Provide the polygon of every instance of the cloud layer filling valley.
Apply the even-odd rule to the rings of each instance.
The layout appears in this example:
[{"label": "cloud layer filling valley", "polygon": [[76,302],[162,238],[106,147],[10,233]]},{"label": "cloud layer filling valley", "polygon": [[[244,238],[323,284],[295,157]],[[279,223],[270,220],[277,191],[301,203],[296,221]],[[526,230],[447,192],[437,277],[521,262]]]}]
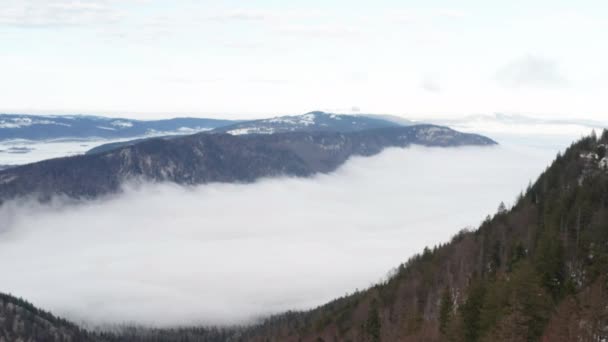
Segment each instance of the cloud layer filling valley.
[{"label": "cloud layer filling valley", "polygon": [[306,309],[374,283],[422,248],[444,242],[463,227],[478,225],[486,215],[494,212],[501,200],[510,201],[551,161],[554,151],[503,146],[491,148],[466,148],[450,149],[428,148],[390,149],[374,157],[354,158],[334,173],[306,179],[266,179],[250,185],[214,184],[188,188],[170,184],[147,185],[128,189],[121,196],[73,205],[57,202],[51,205],[9,203],[0,209],[0,219],[5,225],[0,235],[0,265],[4,275],[1,290],[26,298],[41,307],[76,321],[95,325],[127,322],[165,326],[180,324],[221,324],[242,323],[261,316],[290,309]]}]

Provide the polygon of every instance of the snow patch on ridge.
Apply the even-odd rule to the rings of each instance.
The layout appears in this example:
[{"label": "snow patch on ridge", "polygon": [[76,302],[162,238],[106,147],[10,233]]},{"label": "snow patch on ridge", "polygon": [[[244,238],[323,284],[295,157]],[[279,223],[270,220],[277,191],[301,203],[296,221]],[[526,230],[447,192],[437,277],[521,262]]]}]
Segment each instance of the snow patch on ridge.
[{"label": "snow patch on ridge", "polygon": [[121,128],[128,128],[133,127],[133,123],[132,123],[128,121],[118,120],[116,120],[109,123],[113,126]]},{"label": "snow patch on ridge", "polygon": [[38,120],[25,117],[19,117],[15,118],[1,119],[0,122],[0,128],[7,128],[11,129],[20,128],[26,127],[34,125],[57,125],[69,127],[72,125],[57,122],[50,120],[43,120],[45,119]]},{"label": "snow patch on ridge", "polygon": [[269,127],[248,127],[244,128],[240,128],[227,131],[228,134],[235,135],[257,134],[272,134],[274,133],[274,129]]},{"label": "snow patch on ridge", "polygon": [[284,124],[293,125],[302,125],[307,126],[315,124],[316,114],[312,113],[296,116],[291,116],[277,117],[265,120],[263,120],[264,122]]}]

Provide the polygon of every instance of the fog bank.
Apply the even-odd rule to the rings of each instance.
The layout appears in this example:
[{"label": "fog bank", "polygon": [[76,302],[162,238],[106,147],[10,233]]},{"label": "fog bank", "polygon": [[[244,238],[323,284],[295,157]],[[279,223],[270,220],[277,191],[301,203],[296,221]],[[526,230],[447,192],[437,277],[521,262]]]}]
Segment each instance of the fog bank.
[{"label": "fog bank", "polygon": [[0,235],[0,266],[4,275],[0,290],[22,296],[40,307],[79,322],[94,324],[132,322],[165,326],[177,324],[226,324],[243,322],[259,316],[290,309],[307,309],[378,281],[389,271],[426,246],[444,242],[463,227],[478,225],[486,215],[494,213],[500,201],[509,202],[554,159],[555,150],[506,145],[495,147],[389,149],[374,157],[352,159],[334,173],[306,179],[266,179],[250,185],[214,184],[188,188],[170,184],[152,184],[126,189],[124,195],[70,206],[59,202],[49,205],[12,202],[0,208],[0,220],[4,226]]}]

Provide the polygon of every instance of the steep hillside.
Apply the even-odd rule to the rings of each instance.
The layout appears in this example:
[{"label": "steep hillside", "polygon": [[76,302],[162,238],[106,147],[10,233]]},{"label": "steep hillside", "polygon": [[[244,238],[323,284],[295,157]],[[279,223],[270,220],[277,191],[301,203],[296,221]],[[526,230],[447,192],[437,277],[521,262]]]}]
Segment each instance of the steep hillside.
[{"label": "steep hillside", "polygon": [[60,318],[56,317],[50,313],[38,309],[26,301],[6,294],[0,294],[0,341],[22,341],[26,342],[51,341],[73,342],[84,341],[93,341],[93,338],[86,331],[82,330],[72,323]]},{"label": "steep hillside", "polygon": [[343,115],[327,113],[319,111],[314,111],[302,115],[290,116],[283,116],[267,119],[247,121],[221,127],[214,130],[214,132],[236,135],[249,134],[268,134],[301,131],[308,132],[316,131],[347,132],[359,131],[377,128],[392,127],[397,127],[402,125],[391,121],[380,118],[355,115]]},{"label": "steep hillside", "polygon": [[64,115],[52,116],[9,114],[0,114],[0,141],[11,139],[40,140],[75,138],[126,138],[154,134],[180,133],[182,134],[214,129],[221,126],[233,124],[239,121],[209,119],[203,118],[177,118],[162,120],[150,120],[146,121],[121,118],[114,118],[95,116],[86,116],[80,115],[72,116]]},{"label": "steep hillside", "polygon": [[494,141],[483,136],[461,133],[445,127],[428,125],[395,127],[347,133],[325,132],[299,132],[264,135],[199,134],[171,139],[151,139],[132,145],[97,154],[54,159],[0,171],[0,201],[30,194],[44,200],[55,194],[89,198],[117,191],[125,180],[167,181],[183,184],[199,184],[213,182],[251,182],[259,178],[283,175],[294,176],[307,176],[320,172],[329,172],[334,170],[351,156],[356,155],[368,156],[378,153],[388,147],[403,147],[415,144],[430,146],[493,145]]}]

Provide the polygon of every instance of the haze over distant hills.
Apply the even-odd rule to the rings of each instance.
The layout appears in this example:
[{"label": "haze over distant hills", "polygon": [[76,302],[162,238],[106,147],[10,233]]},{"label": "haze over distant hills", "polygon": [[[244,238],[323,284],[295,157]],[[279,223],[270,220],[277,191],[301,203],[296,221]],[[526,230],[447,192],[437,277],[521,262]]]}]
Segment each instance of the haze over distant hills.
[{"label": "haze over distant hills", "polygon": [[532,116],[517,114],[494,113],[488,114],[468,115],[459,117],[447,118],[427,118],[426,121],[430,123],[449,126],[455,129],[471,132],[486,134],[516,134],[521,136],[528,135],[562,135],[566,137],[569,143],[573,138],[578,138],[584,135],[588,135],[593,128],[600,131],[608,126],[608,121],[594,120],[574,117],[556,118],[550,118],[539,116]]}]

